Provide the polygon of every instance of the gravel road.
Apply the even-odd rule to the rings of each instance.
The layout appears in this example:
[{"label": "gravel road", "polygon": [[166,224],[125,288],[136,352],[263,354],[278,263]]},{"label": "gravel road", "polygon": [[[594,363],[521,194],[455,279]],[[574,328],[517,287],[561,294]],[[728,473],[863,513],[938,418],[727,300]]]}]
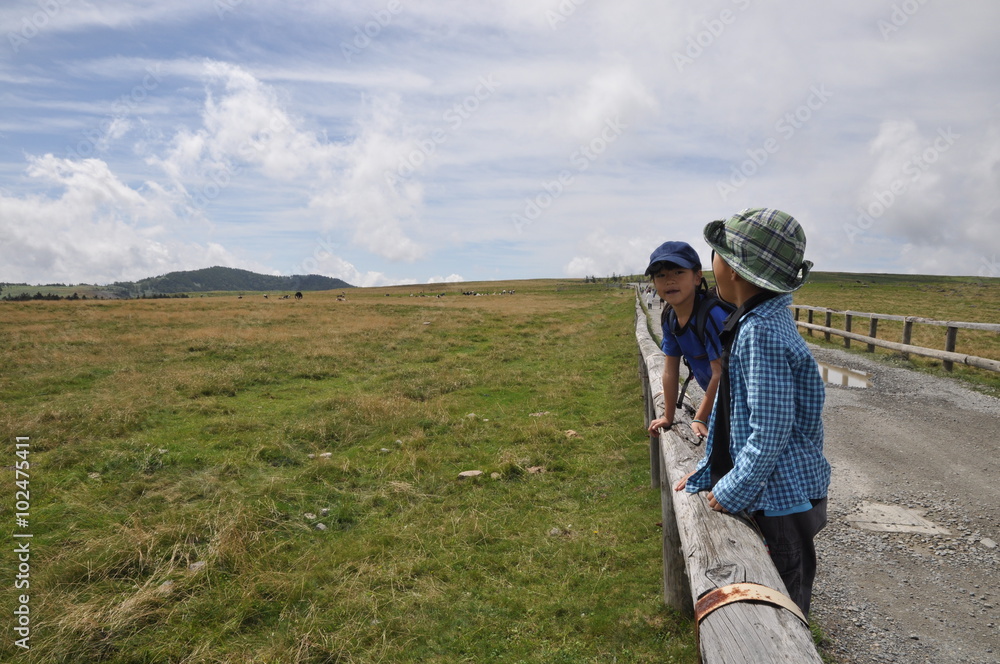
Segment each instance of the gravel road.
[{"label": "gravel road", "polygon": [[[871,388],[827,386],[825,451],[833,466],[829,526],[816,538],[820,559],[812,615],[829,640],[824,652],[842,664],[895,662],[909,664],[997,664],[1000,660],[1000,466],[997,453],[1000,418],[1000,400],[969,390],[955,380],[933,377],[854,354],[812,346],[813,353],[819,361],[869,373]],[[851,522],[868,503],[910,509],[947,533],[874,532]]]}]

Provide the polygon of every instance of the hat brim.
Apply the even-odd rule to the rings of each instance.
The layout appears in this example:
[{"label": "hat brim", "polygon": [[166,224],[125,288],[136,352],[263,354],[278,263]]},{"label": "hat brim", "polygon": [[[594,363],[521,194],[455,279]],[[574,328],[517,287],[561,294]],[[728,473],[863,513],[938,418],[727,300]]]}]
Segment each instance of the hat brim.
[{"label": "hat brim", "polygon": [[651,276],[656,266],[668,264],[677,266],[678,268],[692,270],[700,270],[703,268],[699,265],[688,265],[686,261],[665,259],[659,259],[649,264],[644,274],[646,276]]},{"label": "hat brim", "polygon": [[771,291],[782,293],[789,293],[802,288],[813,265],[812,261],[804,261],[796,277],[782,282],[778,282],[766,279],[752,272],[735,253],[732,248],[725,245],[725,220],[718,220],[708,223],[704,230],[704,238],[707,244],[741,277],[755,286]]}]

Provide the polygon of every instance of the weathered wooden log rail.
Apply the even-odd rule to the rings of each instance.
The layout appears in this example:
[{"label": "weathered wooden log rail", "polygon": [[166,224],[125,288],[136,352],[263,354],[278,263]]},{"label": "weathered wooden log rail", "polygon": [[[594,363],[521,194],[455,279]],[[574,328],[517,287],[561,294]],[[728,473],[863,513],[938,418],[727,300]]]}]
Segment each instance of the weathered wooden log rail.
[{"label": "weathered wooden log rail", "polygon": [[[851,340],[867,343],[867,352],[874,352],[876,346],[898,351],[907,357],[911,354],[942,360],[944,368],[951,372],[955,363],[963,364],[993,371],[1000,371],[1000,361],[955,352],[958,329],[980,330],[1000,333],[1000,324],[944,321],[918,317],[836,310],[827,308],[792,304],[797,326],[807,329],[807,335],[812,336],[814,331],[823,333],[827,342],[833,334],[844,338],[844,345],[849,349]],[[914,323],[946,327],[944,350],[940,350],[911,345],[910,342]],[[878,320],[903,321],[902,339],[900,343],[893,342],[877,338]],[[852,332],[853,318],[869,318],[868,336]],[[830,327],[833,314],[844,315],[845,330]],[[824,313],[825,325],[814,324],[814,312]],[[800,321],[800,310],[807,311],[807,322]]]},{"label": "weathered wooden log rail", "polygon": [[[673,430],[649,438],[652,486],[660,488],[663,534],[663,591],[665,603],[690,615],[699,599],[716,589],[736,583],[755,583],[785,593],[785,588],[758,534],[748,522],[736,516],[716,512],[709,508],[704,495],[673,491],[673,486],[693,468],[704,450],[696,444],[689,426],[692,411],[678,409]],[[699,649],[703,664],[822,664],[809,630],[792,612],[768,603],[753,601],[739,601],[723,606],[704,616],[699,625]],[[639,350],[639,371],[646,402],[646,424],[663,413],[662,375],[665,355],[650,334],[645,309],[636,297],[636,334]],[[688,390],[689,401],[699,401],[703,394],[693,383]]]}]

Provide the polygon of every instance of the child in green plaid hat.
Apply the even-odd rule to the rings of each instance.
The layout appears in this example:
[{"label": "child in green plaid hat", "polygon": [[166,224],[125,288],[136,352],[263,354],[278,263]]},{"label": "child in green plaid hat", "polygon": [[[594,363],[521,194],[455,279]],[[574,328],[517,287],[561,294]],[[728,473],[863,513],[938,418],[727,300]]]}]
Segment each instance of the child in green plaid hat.
[{"label": "child in green plaid hat", "polygon": [[803,259],[806,239],[800,224],[785,212],[768,208],[745,209],[728,219],[707,224],[704,237],[713,250],[713,270],[720,297],[738,306],[723,328],[723,372],[710,422],[705,455],[692,474],[674,488],[694,493],[705,490],[710,508],[729,513],[746,512],[762,531],[771,557],[791,597],[807,617],[816,567],[814,536],[826,525],[827,493],[832,468],[823,454],[822,410],[825,396],[824,385],[817,366],[790,313],[791,292],[802,286],[813,264]]}]

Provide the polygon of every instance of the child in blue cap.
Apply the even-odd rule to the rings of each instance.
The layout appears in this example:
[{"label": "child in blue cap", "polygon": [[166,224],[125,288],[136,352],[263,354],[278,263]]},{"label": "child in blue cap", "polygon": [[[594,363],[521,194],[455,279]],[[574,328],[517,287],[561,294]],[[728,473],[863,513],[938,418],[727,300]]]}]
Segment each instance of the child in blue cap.
[{"label": "child in blue cap", "polygon": [[705,240],[713,248],[713,270],[720,296],[738,306],[723,329],[723,370],[705,452],[694,473],[678,483],[675,490],[706,491],[709,506],[716,511],[747,514],[757,524],[790,597],[808,617],[816,564],[814,538],[827,521],[827,493],[832,469],[824,455],[822,414],[825,392],[820,372],[787,307],[793,303],[790,293],[803,285],[813,263],[803,260],[806,238],[800,225],[792,216],[769,207],[743,210],[726,220],[709,223],[704,230]]},{"label": "child in blue cap", "polygon": [[679,367],[682,357],[705,394],[690,427],[699,438],[707,435],[709,418],[722,371],[721,358],[723,349],[719,337],[730,309],[716,298],[709,295],[697,252],[686,242],[667,241],[652,252],[645,274],[651,277],[658,295],[671,310],[663,319],[662,341],[661,347],[666,356],[662,382],[665,405],[664,417],[652,420],[648,428],[650,435],[673,427],[679,387]]}]

